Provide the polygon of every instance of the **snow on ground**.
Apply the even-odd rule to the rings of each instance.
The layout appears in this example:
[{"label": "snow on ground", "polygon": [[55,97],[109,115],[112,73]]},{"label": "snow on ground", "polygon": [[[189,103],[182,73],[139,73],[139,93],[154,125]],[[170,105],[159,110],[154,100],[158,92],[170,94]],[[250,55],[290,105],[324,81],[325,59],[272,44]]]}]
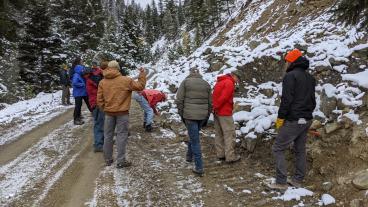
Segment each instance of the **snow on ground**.
[{"label": "snow on ground", "polygon": [[[55,167],[63,161],[78,140],[72,136],[71,129],[76,129],[80,127],[74,127],[72,120],[53,131],[47,136],[43,138],[37,143],[16,158],[16,159],[5,165],[0,167],[0,177],[2,178],[0,181],[0,204],[5,206],[15,200],[23,194],[26,193],[30,193],[36,184],[34,181],[39,181],[47,178],[48,182],[41,197],[42,198],[57,180],[70,165],[72,161],[68,162],[56,173],[52,173]],[[71,160],[75,160],[74,156]],[[51,173],[54,175],[50,177]]]},{"label": "snow on ground", "polygon": [[[240,22],[235,24],[231,29],[224,34],[224,43],[220,46],[214,46],[210,44],[220,33],[222,29],[226,29],[226,24],[214,34],[200,47],[188,57],[183,57],[170,64],[164,54],[154,67],[157,71],[148,86],[173,94],[169,89],[178,87],[184,78],[188,75],[191,68],[198,68],[201,72],[204,79],[214,86],[217,76],[236,70],[238,66],[242,66],[255,60],[269,55],[280,61],[280,53],[284,53],[292,49],[297,45],[303,46],[307,52],[306,56],[310,59],[311,70],[321,66],[326,66],[341,73],[345,73],[349,56],[355,51],[367,48],[367,44],[357,44],[366,35],[366,31],[358,31],[356,27],[346,26],[330,21],[333,14],[327,9],[323,11],[316,17],[305,16],[299,20],[297,25],[292,27],[285,25],[280,29],[268,33],[264,32],[250,33],[251,29],[266,12],[272,7],[272,13],[285,13],[289,8],[276,5],[274,0],[252,1],[248,7],[247,12]],[[253,137],[257,134],[271,129],[277,117],[278,108],[276,102],[277,95],[268,98],[259,90],[267,88],[273,90],[275,94],[281,95],[281,83],[268,82],[268,83],[257,83],[259,86],[246,86],[249,92],[233,100],[240,105],[251,105],[251,111],[241,111],[234,114],[234,121],[242,123],[241,130],[242,134]],[[316,88],[317,105],[314,115],[324,118],[326,117],[320,110],[321,99],[320,94],[323,90],[347,106],[354,108],[361,106],[364,93],[357,86],[352,86],[347,81],[335,86],[331,84],[322,84]],[[226,63],[220,71],[208,72],[209,64],[203,52],[210,49],[213,54],[223,55]],[[361,86],[368,85],[368,81],[364,77],[365,73],[353,75],[347,74],[342,76],[344,80],[357,82]],[[342,64],[331,66],[330,60],[338,61]],[[241,14],[241,9],[233,13],[232,18]],[[250,47],[250,43],[258,42],[257,47]],[[300,6],[304,2],[300,0],[295,3]],[[163,40],[159,40],[156,45],[162,45]],[[355,116],[347,115],[347,117],[357,120]],[[172,110],[170,114],[174,117],[176,111]],[[181,121],[176,115],[175,120]],[[257,28],[262,31],[263,26]]]},{"label": "snow on ground", "polygon": [[346,74],[342,75],[343,80],[349,81],[353,81],[354,82],[360,86],[366,88],[368,88],[368,69],[367,69],[364,71],[359,73],[353,74]]},{"label": "snow on ground", "polygon": [[284,194],[280,196],[274,197],[271,199],[278,199],[286,201],[296,200],[299,201],[302,197],[309,196],[313,196],[313,192],[304,188],[293,188],[289,187],[285,192]]},{"label": "snow on ground", "polygon": [[[60,91],[53,93],[42,93],[38,94],[35,98],[23,101],[21,101],[11,105],[7,105],[4,109],[0,110],[0,127],[6,128],[0,136],[0,146],[5,144],[14,140],[21,135],[31,130],[37,126],[42,124],[50,120],[58,115],[63,113],[72,106],[65,107],[61,105],[61,96],[62,92]],[[15,123],[15,126],[11,125]],[[10,126],[8,130],[9,124]]]},{"label": "snow on ground", "polygon": [[336,202],[335,198],[328,194],[323,194],[320,201],[318,203],[319,206],[325,206],[333,204]]}]

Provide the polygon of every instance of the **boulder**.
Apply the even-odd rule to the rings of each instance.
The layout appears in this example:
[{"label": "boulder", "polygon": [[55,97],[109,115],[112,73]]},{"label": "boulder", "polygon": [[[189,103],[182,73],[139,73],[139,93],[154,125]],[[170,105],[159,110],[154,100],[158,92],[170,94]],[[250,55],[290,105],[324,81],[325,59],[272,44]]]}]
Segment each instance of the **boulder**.
[{"label": "boulder", "polygon": [[343,60],[335,60],[335,58],[330,58],[329,61],[331,65],[332,66],[336,66],[341,65],[347,63]]},{"label": "boulder", "polygon": [[171,84],[170,83],[169,88],[170,92],[172,93],[176,93],[178,89],[176,86],[177,85]]},{"label": "boulder", "polygon": [[254,152],[255,149],[257,144],[257,138],[253,138],[245,137],[243,138],[242,147],[244,148],[249,152],[251,153]]},{"label": "boulder", "polygon": [[215,61],[217,62],[211,62],[210,65],[210,72],[218,71],[225,65],[224,63],[220,61]]},{"label": "boulder", "polygon": [[339,127],[341,127],[339,123],[335,122],[331,123],[329,123],[325,125],[325,130],[327,134],[329,134],[339,129],[341,128]]},{"label": "boulder", "polygon": [[324,182],[322,185],[322,189],[326,192],[330,191],[333,187],[333,184],[330,182]]},{"label": "boulder", "polygon": [[207,48],[203,53],[203,56],[208,55],[212,53],[212,49],[211,48]]},{"label": "boulder", "polygon": [[324,89],[321,95],[321,102],[320,109],[328,118],[332,113],[332,111],[336,109],[337,105],[337,101],[335,97],[328,97],[326,94],[325,90]]},{"label": "boulder", "polygon": [[353,186],[360,190],[368,190],[368,170],[364,170],[364,171],[359,172],[355,178],[353,178],[352,182]]},{"label": "boulder", "polygon": [[233,113],[241,111],[245,111],[250,112],[251,110],[251,105],[239,104],[238,102],[234,104]]},{"label": "boulder", "polygon": [[321,128],[322,126],[322,125],[321,121],[317,120],[313,120],[312,124],[310,128],[311,129],[316,130]]},{"label": "boulder", "polygon": [[342,124],[345,129],[351,128],[354,124],[354,122],[352,120],[345,116],[344,115],[341,119],[340,123]]},{"label": "boulder", "polygon": [[273,89],[260,89],[259,92],[263,94],[269,98],[273,96],[274,94],[274,93]]},{"label": "boulder", "polygon": [[256,41],[252,41],[248,44],[249,46],[252,50],[253,50],[259,46],[260,44],[260,42]]}]

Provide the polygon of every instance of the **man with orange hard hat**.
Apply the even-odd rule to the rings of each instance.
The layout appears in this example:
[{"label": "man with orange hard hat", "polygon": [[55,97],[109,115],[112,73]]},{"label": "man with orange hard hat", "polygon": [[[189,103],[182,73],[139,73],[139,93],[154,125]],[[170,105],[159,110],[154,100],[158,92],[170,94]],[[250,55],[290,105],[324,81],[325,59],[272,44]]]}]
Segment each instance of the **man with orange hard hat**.
[{"label": "man with orange hard hat", "polygon": [[[295,187],[301,187],[304,178],[306,173],[306,146],[307,134],[313,118],[312,114],[316,106],[315,92],[316,80],[307,71],[309,68],[309,60],[303,56],[301,50],[295,49],[285,55],[285,60],[287,63],[287,68],[286,73],[283,79],[282,88],[283,86],[282,93],[281,102],[276,123],[276,127],[279,131],[278,135],[272,148],[276,163],[276,183],[270,184],[270,188],[278,190],[283,190],[288,188],[288,184]],[[284,153],[289,146],[293,141],[296,159],[295,166],[295,175],[290,179],[287,178],[287,166]]]}]

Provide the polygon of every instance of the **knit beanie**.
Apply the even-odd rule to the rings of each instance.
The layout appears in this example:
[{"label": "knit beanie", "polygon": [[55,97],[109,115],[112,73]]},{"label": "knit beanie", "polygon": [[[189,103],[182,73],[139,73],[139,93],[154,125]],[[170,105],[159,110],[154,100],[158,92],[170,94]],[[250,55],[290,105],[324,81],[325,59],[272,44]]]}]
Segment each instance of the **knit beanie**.
[{"label": "knit beanie", "polygon": [[298,58],[302,56],[302,54],[300,50],[296,49],[293,50],[287,53],[286,57],[285,55],[285,60],[290,63],[291,63],[295,62]]}]

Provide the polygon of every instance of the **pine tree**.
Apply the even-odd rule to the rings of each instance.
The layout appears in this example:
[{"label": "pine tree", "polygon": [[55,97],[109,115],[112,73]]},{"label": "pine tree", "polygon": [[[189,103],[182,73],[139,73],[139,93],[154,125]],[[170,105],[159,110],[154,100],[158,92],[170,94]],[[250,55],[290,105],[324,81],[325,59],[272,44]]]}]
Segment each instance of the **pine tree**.
[{"label": "pine tree", "polygon": [[189,34],[186,30],[183,35],[183,52],[185,56],[188,56],[191,52],[191,39]]},{"label": "pine tree", "polygon": [[153,30],[152,32],[155,40],[159,39],[162,33],[161,29],[162,27],[161,21],[156,5],[155,0],[152,0],[152,5],[151,3],[152,9],[152,18]]},{"label": "pine tree", "polygon": [[23,40],[20,44],[19,48],[20,74],[22,80],[30,84],[32,92],[37,93],[43,90],[49,90],[56,82],[59,66],[61,62],[60,54],[61,50],[61,41],[57,35],[52,34],[51,27],[51,19],[48,12],[49,4],[45,1],[32,1],[32,7],[27,12],[28,21],[25,24],[26,35],[22,38]]}]

